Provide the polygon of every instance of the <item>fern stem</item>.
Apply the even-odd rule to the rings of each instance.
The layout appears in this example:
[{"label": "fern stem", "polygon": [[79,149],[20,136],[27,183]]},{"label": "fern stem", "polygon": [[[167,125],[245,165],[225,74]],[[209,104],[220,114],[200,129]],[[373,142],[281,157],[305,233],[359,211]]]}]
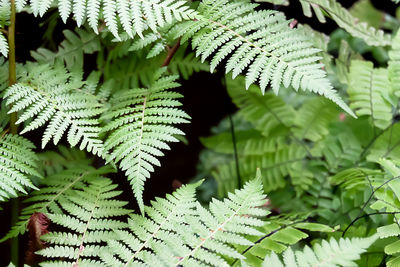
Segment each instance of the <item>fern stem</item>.
[{"label": "fern stem", "polygon": [[239,161],[238,157],[236,139],[234,125],[231,114],[229,114],[230,127],[232,139],[233,146],[234,152],[235,163],[237,178],[238,184],[238,188],[241,188],[242,186],[240,172],[239,165]]},{"label": "fern stem", "polygon": [[[16,83],[16,70],[15,47],[15,33],[16,15],[16,11],[15,0],[10,0],[11,11],[10,18],[10,24],[8,28],[8,33],[9,57],[9,77],[8,81],[10,86]],[[14,237],[11,241],[11,262],[13,262],[15,266],[19,266],[19,241],[17,237]],[[18,221],[19,205],[19,200],[15,197],[11,202],[11,225],[15,225]],[[15,112],[10,115],[10,134],[17,134],[18,128],[16,124],[17,118],[17,113]]]},{"label": "fern stem", "polygon": [[168,66],[170,63],[173,57],[179,48],[180,47],[181,37],[179,37],[177,41],[173,47],[169,49],[166,57],[162,65],[162,67]]}]

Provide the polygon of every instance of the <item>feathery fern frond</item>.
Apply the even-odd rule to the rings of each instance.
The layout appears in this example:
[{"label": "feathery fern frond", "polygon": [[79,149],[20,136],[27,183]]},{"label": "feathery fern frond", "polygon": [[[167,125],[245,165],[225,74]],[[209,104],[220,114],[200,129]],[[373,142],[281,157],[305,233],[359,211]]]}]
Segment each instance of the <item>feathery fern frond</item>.
[{"label": "feathery fern frond", "polygon": [[[78,27],[83,23],[86,17],[89,24],[96,34],[99,32],[98,26],[98,22],[102,16],[108,29],[116,38],[119,38],[119,26],[121,25],[124,31],[131,37],[137,34],[142,37],[144,31],[148,28],[154,31],[160,27],[175,20],[180,21],[195,18],[196,12],[188,7],[185,1],[175,0],[154,0],[150,1],[134,0],[87,0],[58,0],[58,7],[62,20],[65,22],[72,13],[77,23]],[[31,0],[30,5],[35,16],[39,15],[43,16],[47,10],[57,1],[51,0]]]},{"label": "feathery fern frond", "polygon": [[64,211],[55,214],[51,213],[47,214],[51,222],[66,228],[66,230],[47,233],[40,238],[49,246],[35,253],[45,257],[46,261],[41,263],[42,266],[66,265],[99,266],[102,262],[96,258],[106,246],[103,240],[109,240],[115,238],[115,231],[126,228],[127,224],[115,218],[128,214],[130,211],[124,208],[127,202],[112,199],[123,192],[114,190],[117,186],[108,179],[103,178],[99,178],[89,182],[89,185],[81,190],[75,190],[69,195],[59,200],[60,208]]},{"label": "feathery fern frond", "polygon": [[[0,0],[0,29],[9,24],[10,15],[11,13],[11,9],[9,0]],[[3,32],[0,31],[0,54],[7,58],[8,55],[8,42],[6,37]]]},{"label": "feathery fern frond", "polygon": [[308,17],[312,16],[311,7],[316,15],[319,21],[323,23],[326,22],[324,12],[330,16],[338,25],[344,29],[349,33],[355,37],[363,39],[368,45],[375,46],[382,46],[391,45],[391,37],[389,34],[385,34],[384,31],[375,29],[364,22],[359,23],[357,18],[353,17],[351,13],[346,9],[342,7],[340,3],[335,0],[300,0],[303,10],[304,15]]},{"label": "feathery fern frond", "polygon": [[51,68],[47,65],[28,64],[26,73],[22,73],[18,83],[12,86],[6,91],[5,96],[8,105],[13,105],[9,113],[16,112],[21,112],[17,124],[33,119],[27,125],[21,133],[22,134],[40,127],[47,123],[48,124],[42,138],[42,148],[52,139],[55,145],[67,131],[67,138],[69,143],[74,146],[80,142],[80,149],[85,149],[93,154],[102,155],[103,151],[103,146],[102,142],[98,137],[100,130],[96,116],[100,114],[103,110],[102,106],[97,97],[83,90],[86,82],[76,80],[75,76],[60,67]]},{"label": "feathery fern frond", "polygon": [[339,120],[339,114],[340,110],[334,105],[330,102],[325,100],[320,97],[315,97],[307,100],[302,104],[301,108],[297,111],[295,116],[294,123],[297,127],[293,131],[298,138],[302,139],[306,139],[315,142],[319,140],[329,133],[328,127],[330,123],[334,122]]},{"label": "feathery fern frond", "polygon": [[376,162],[381,158],[385,158],[400,161],[400,124],[396,122],[396,124],[389,126],[377,139],[373,144],[367,157],[367,161]]},{"label": "feathery fern frond", "polygon": [[400,32],[398,32],[393,39],[392,44],[392,48],[390,52],[389,50],[389,55],[390,59],[388,63],[388,76],[392,90],[395,95],[399,97],[400,95]]},{"label": "feathery fern frond", "polygon": [[0,54],[4,56],[5,57],[9,56],[8,55],[8,44],[7,40],[3,34],[4,33],[0,32]]},{"label": "feathery fern frond", "polygon": [[102,175],[114,171],[108,166],[96,170],[96,169],[87,165],[83,165],[75,163],[67,169],[44,178],[41,182],[41,189],[38,191],[31,192],[31,197],[24,201],[27,203],[33,203],[22,210],[18,221],[6,235],[0,241],[1,242],[24,233],[26,229],[30,216],[35,212],[58,214],[62,213],[60,201],[72,195],[74,195],[76,190],[82,190],[88,186],[91,181],[98,179]]},{"label": "feathery fern frond", "polygon": [[306,246],[303,251],[294,251],[290,248],[283,253],[283,261],[273,252],[272,254],[266,257],[261,267],[279,267],[288,266],[292,267],[301,266],[319,266],[323,267],[334,266],[357,266],[354,261],[358,260],[361,254],[365,252],[367,248],[373,244],[378,237],[375,235],[367,238],[358,238],[346,239],[342,238],[337,241],[335,239],[331,238],[329,242],[324,240],[319,244],[315,244],[313,248]]},{"label": "feathery fern frond", "polygon": [[19,192],[27,194],[25,188],[38,189],[31,181],[31,176],[42,177],[38,171],[38,158],[33,151],[34,145],[28,140],[20,136],[2,132],[0,139],[0,201],[6,200],[12,197],[16,197]]},{"label": "feathery fern frond", "polygon": [[57,52],[52,51],[44,48],[40,48],[36,51],[31,51],[31,55],[37,62],[42,63],[47,63],[53,65],[57,62],[65,63],[67,70],[76,70],[81,71],[83,67],[83,58],[84,54],[91,54],[95,52],[100,50],[100,41],[99,36],[91,32],[90,32],[77,28],[76,27],[75,32],[68,30],[64,30],[63,32],[65,39],[60,45]]},{"label": "feathery fern frond", "polygon": [[264,222],[256,217],[265,216],[270,212],[258,207],[264,204],[266,198],[262,193],[262,186],[259,177],[258,179],[248,182],[242,189],[230,194],[228,199],[221,201],[214,199],[210,204],[210,210],[206,209],[193,199],[196,185],[184,186],[171,195],[166,196],[167,200],[159,199],[150,207],[144,207],[149,218],[134,215],[129,221],[130,231],[119,231],[119,240],[109,242],[110,248],[110,254],[104,254],[101,258],[108,264],[114,266],[133,266],[142,265],[146,266],[156,264],[160,266],[230,266],[222,256],[235,259],[244,259],[243,255],[236,251],[232,245],[249,245],[254,244],[243,236],[258,236],[263,234],[254,227],[265,225]]},{"label": "feathery fern frond", "polygon": [[103,117],[104,120],[110,120],[103,129],[104,132],[111,132],[105,142],[105,149],[111,153],[109,159],[119,163],[121,169],[126,172],[127,177],[131,184],[136,199],[142,212],[144,207],[142,197],[145,180],[150,177],[150,173],[154,171],[154,165],[159,166],[160,162],[156,157],[163,156],[162,149],[170,149],[166,142],[178,142],[174,135],[182,135],[185,133],[171,125],[182,123],[187,123],[190,117],[183,111],[177,108],[182,104],[177,100],[183,96],[169,90],[180,85],[175,82],[177,76],[162,76],[166,69],[162,68],[157,71],[154,75],[152,85],[147,89],[139,88],[126,90],[115,94],[111,101],[111,108]]},{"label": "feathery fern frond", "polygon": [[387,101],[388,97],[388,92],[390,89],[390,85],[388,81],[388,75],[387,70],[382,68],[376,69],[373,68],[373,63],[359,60],[351,60],[349,79],[349,87],[347,91],[350,99],[350,105],[355,111],[358,116],[369,115],[371,118],[373,125],[379,128],[384,129],[390,125],[392,120],[392,105]]},{"label": "feathery fern frond", "polygon": [[336,103],[350,114],[355,115],[337,94],[327,78],[322,64],[318,64],[319,58],[318,51],[298,29],[291,29],[283,14],[269,10],[253,11],[258,6],[247,1],[205,0],[198,6],[198,11],[201,16],[196,16],[197,20],[183,22],[184,26],[177,29],[177,36],[183,35],[182,42],[192,37],[192,46],[196,49],[196,53],[204,60],[210,57],[211,61],[210,65],[212,70],[225,59],[228,59],[226,66],[226,72],[232,71],[233,78],[242,73],[246,73],[246,88],[258,81],[263,93],[269,83],[277,95],[281,86],[287,87],[291,86],[296,90],[300,89],[320,94]]}]

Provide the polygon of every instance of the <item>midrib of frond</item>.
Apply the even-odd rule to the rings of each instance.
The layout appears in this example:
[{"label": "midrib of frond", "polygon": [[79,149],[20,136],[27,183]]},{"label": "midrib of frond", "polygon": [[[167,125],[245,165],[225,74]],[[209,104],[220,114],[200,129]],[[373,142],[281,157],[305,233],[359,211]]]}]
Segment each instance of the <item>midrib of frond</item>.
[{"label": "midrib of frond", "polygon": [[[46,201],[46,205],[45,205],[38,210],[38,212],[42,212],[43,213],[47,210],[48,206],[56,201],[59,197],[61,195],[66,191],[73,187],[76,183],[83,179],[89,172],[86,172],[79,176],[54,196],[52,197],[50,201]],[[25,222],[20,225],[19,228],[21,228],[25,230],[30,218],[28,218]]]},{"label": "midrib of frond", "polygon": [[99,187],[99,189],[98,194],[97,194],[95,202],[94,201],[93,206],[88,220],[87,221],[82,237],[81,242],[79,246],[79,250],[77,256],[77,258],[74,265],[72,266],[78,266],[79,261],[81,253],[84,251],[84,247],[83,245],[85,241],[87,231],[89,226],[95,210],[96,210],[98,201],[100,196],[102,192]]},{"label": "midrib of frond", "polygon": [[[225,25],[216,21],[214,21],[203,16],[197,16],[196,19],[202,20],[210,24],[214,24],[226,30],[231,32],[240,39],[251,46],[260,51],[268,56],[273,58],[280,62],[284,63],[287,67],[287,69],[293,70],[293,73],[298,73],[302,76],[300,77],[305,77],[309,80],[308,75],[299,70],[292,66],[291,66],[290,62],[285,62],[287,61],[282,60],[282,58],[277,56],[272,53],[265,50],[256,44],[252,42],[247,38]],[[315,81],[311,79],[309,83],[315,83]]]},{"label": "midrib of frond", "polygon": [[[316,3],[312,0],[302,0],[304,1],[309,3],[309,4],[314,6],[315,5],[323,9],[329,14],[330,14],[335,17],[335,20],[337,20],[346,25],[350,28],[359,33],[360,35],[365,36],[369,38],[372,38],[379,42],[382,42],[382,40],[374,35],[368,35],[357,27],[355,27],[353,26],[358,24],[354,21],[354,25],[345,20],[341,19],[343,17],[338,14],[330,7],[330,3],[328,1],[328,7],[324,6],[321,6],[318,2]],[[385,45],[389,45],[392,43],[388,42],[385,42]],[[372,26],[368,26],[371,28],[371,27],[374,28]],[[346,9],[345,12],[348,12]],[[370,29],[368,28],[367,28],[368,30]]]},{"label": "midrib of frond", "polygon": [[69,55],[67,54],[72,54],[77,51],[82,50],[83,50],[84,47],[95,39],[99,37],[96,35],[93,36],[93,37],[86,41],[81,43],[81,45],[77,46],[74,45],[74,49],[70,50],[69,50],[65,53],[57,53],[56,56],[60,56],[63,57]]},{"label": "midrib of frond", "polygon": [[133,259],[134,260],[137,255],[145,248],[146,248],[148,243],[157,236],[158,233],[162,228],[165,224],[165,223],[169,222],[169,219],[177,214],[175,212],[171,212],[159,225],[153,233],[142,245],[128,260],[124,266],[125,267],[127,267],[130,263]]},{"label": "midrib of frond", "polygon": [[246,197],[243,201],[241,206],[236,210],[234,212],[227,220],[220,224],[213,230],[211,232],[206,238],[201,239],[202,241],[191,251],[186,255],[181,258],[177,264],[176,262],[176,266],[181,266],[181,265],[184,261],[190,257],[209,240],[214,237],[214,236],[218,231],[222,231],[224,230],[224,226],[231,221],[234,217],[238,215],[239,211],[243,208],[245,203],[247,203],[247,199],[248,200],[250,195],[248,193]]}]

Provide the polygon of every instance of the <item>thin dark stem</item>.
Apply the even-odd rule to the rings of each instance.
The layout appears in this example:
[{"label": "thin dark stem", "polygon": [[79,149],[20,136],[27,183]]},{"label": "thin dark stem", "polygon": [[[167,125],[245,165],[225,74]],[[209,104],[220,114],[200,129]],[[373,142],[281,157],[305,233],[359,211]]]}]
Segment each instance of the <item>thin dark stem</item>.
[{"label": "thin dark stem", "polygon": [[240,175],[239,162],[237,150],[236,138],[235,134],[234,125],[231,114],[229,114],[230,127],[232,139],[233,146],[234,152],[235,163],[237,178],[238,184],[238,188],[241,188],[242,186],[241,177]]},{"label": "thin dark stem", "polygon": [[[10,24],[8,28],[8,34],[9,56],[9,85],[11,86],[16,83],[16,69],[15,46],[15,35],[16,13],[15,0],[10,0],[11,10],[10,20]],[[17,236],[11,240],[11,260],[17,267],[19,264],[18,260],[19,260],[18,254],[19,250],[19,242]],[[16,198],[11,201],[12,214],[11,215],[11,224],[14,225],[16,224],[18,220],[19,206],[19,202],[17,198]],[[10,117],[10,134],[18,134],[18,128],[16,124],[17,118],[17,113],[12,113]]]},{"label": "thin dark stem", "polygon": [[168,52],[166,57],[162,65],[164,67],[169,65],[173,57],[177,51],[179,49],[180,45],[181,38],[178,38],[177,42],[175,44],[172,48],[168,49]]}]

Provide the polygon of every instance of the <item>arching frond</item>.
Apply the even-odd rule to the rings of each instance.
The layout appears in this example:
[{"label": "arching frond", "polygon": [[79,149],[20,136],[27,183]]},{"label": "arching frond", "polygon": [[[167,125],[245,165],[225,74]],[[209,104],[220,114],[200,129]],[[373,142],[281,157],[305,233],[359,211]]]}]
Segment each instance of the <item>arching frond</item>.
[{"label": "arching frond", "polygon": [[57,52],[54,52],[45,48],[40,48],[36,51],[31,51],[31,55],[37,62],[42,63],[55,64],[56,62],[60,62],[65,63],[67,70],[76,70],[81,71],[83,67],[84,54],[91,54],[95,52],[100,50],[100,41],[99,36],[91,32],[87,31],[77,28],[75,32],[68,30],[64,30],[63,32],[65,39],[60,45]]},{"label": "arching frond", "polygon": [[299,0],[302,5],[303,11],[306,16],[311,17],[312,13],[311,8],[315,13],[319,21],[323,23],[326,22],[324,12],[330,16],[337,24],[348,32],[355,37],[361,38],[368,44],[372,46],[382,46],[391,45],[391,37],[389,34],[385,34],[384,31],[375,29],[364,22],[359,22],[357,18],[353,17],[351,13],[347,9],[343,8],[339,2],[335,0]]},{"label": "arching frond", "polygon": [[389,50],[389,55],[390,59],[388,63],[388,76],[392,90],[395,95],[399,97],[400,95],[400,32],[398,32],[393,39],[392,44],[392,48],[390,52]]},{"label": "arching frond", "polygon": [[382,129],[384,129],[391,124],[392,116],[392,107],[389,101],[387,100],[390,89],[390,85],[388,79],[388,74],[387,70],[382,68],[376,69],[373,68],[373,63],[371,62],[357,60],[353,60],[350,65],[349,84],[348,92],[350,100],[350,107],[354,108],[357,116],[370,115],[373,125]]},{"label": "arching frond", "polygon": [[42,177],[38,171],[38,158],[33,151],[34,145],[28,140],[20,136],[6,133],[7,132],[2,132],[0,139],[0,201],[6,200],[12,197],[17,197],[19,193],[27,193],[26,189],[38,189],[31,181],[31,176]]},{"label": "arching frond", "polygon": [[85,165],[78,164],[76,163],[67,169],[49,176],[45,178],[41,181],[40,190],[31,193],[31,197],[26,200],[25,203],[33,203],[21,210],[21,214],[17,223],[0,241],[1,242],[19,235],[25,233],[30,216],[35,212],[40,212],[46,214],[52,213],[53,214],[62,214],[61,203],[65,199],[74,195],[76,190],[84,190],[93,181],[98,179],[104,174],[112,172],[110,167],[105,167],[98,169]]},{"label": "arching frond", "polygon": [[267,256],[262,264],[262,267],[281,267],[288,266],[292,267],[301,266],[322,266],[326,267],[331,266],[357,266],[355,261],[359,259],[361,254],[365,252],[367,248],[373,244],[377,238],[377,235],[366,238],[358,238],[346,239],[342,238],[337,241],[332,238],[328,241],[324,240],[320,243],[315,244],[312,249],[310,247],[306,246],[303,251],[294,251],[290,248],[283,253],[283,261],[273,252],[271,255]]},{"label": "arching frond", "polygon": [[80,149],[85,149],[93,154],[102,155],[103,151],[103,146],[102,141],[97,137],[100,130],[96,116],[100,114],[103,110],[98,98],[85,91],[85,82],[74,80],[74,76],[61,67],[51,68],[47,65],[29,64],[26,72],[22,74],[19,83],[12,86],[6,91],[5,96],[8,105],[13,105],[9,113],[16,112],[21,112],[17,124],[27,121],[29,122],[20,134],[22,134],[40,127],[48,123],[42,138],[42,148],[52,139],[55,145],[66,132],[69,143],[74,146],[80,143]]},{"label": "arching frond", "polygon": [[170,149],[166,142],[176,142],[179,140],[173,135],[181,135],[185,134],[173,125],[183,123],[187,123],[190,117],[184,112],[177,108],[182,104],[177,100],[183,96],[169,90],[180,85],[175,82],[178,76],[162,76],[166,69],[162,68],[155,73],[153,77],[153,81],[149,89],[139,88],[126,90],[115,94],[111,100],[111,107],[109,111],[105,113],[103,119],[108,122],[102,131],[110,133],[105,142],[105,149],[111,153],[109,159],[119,163],[120,167],[126,174],[132,186],[133,191],[140,208],[143,212],[143,202],[142,197],[145,180],[150,177],[150,173],[154,171],[154,165],[159,166],[160,162],[156,157],[163,156],[162,149]]},{"label": "arching frond", "polygon": [[205,0],[198,6],[198,11],[201,16],[197,16],[195,21],[183,22],[185,27],[178,27],[177,36],[183,35],[182,41],[192,38],[192,44],[197,53],[202,59],[211,58],[211,71],[224,60],[227,59],[226,72],[232,71],[233,79],[240,74],[246,74],[246,88],[256,82],[260,84],[263,93],[269,84],[275,93],[279,92],[281,85],[285,87],[291,86],[296,90],[300,89],[320,94],[336,103],[350,114],[354,115],[332,87],[323,69],[323,65],[319,63],[318,49],[314,48],[304,35],[296,29],[291,29],[283,14],[269,10],[253,11],[258,6],[247,1]]},{"label": "arching frond", "polygon": [[[39,15],[43,16],[53,4],[57,4],[61,17],[65,23],[71,14],[77,22],[78,28],[83,22],[86,17],[89,24],[96,34],[99,32],[99,25],[100,15],[104,18],[105,24],[108,29],[115,37],[119,38],[119,25],[121,24],[124,31],[131,37],[137,34],[142,37],[145,30],[149,28],[154,31],[159,27],[171,22],[192,19],[197,14],[194,10],[189,8],[185,1],[175,0],[154,0],[150,1],[134,0],[77,0],[61,0],[57,1],[51,0],[30,0],[30,6],[35,16]],[[20,0],[19,8],[21,8],[23,3]]]},{"label": "arching frond", "polygon": [[113,190],[118,186],[111,183],[111,179],[99,178],[89,182],[89,185],[81,190],[75,190],[69,195],[59,200],[60,209],[64,210],[60,213],[49,213],[47,215],[51,222],[65,228],[65,231],[57,231],[48,233],[40,238],[47,243],[47,247],[35,253],[45,257],[46,261],[41,263],[42,266],[67,265],[97,266],[101,265],[100,259],[96,258],[106,246],[102,240],[112,240],[116,236],[115,231],[126,228],[127,224],[117,219],[118,216],[127,215],[130,211],[124,208],[127,202],[112,199],[121,194],[121,191]]},{"label": "arching frond", "polygon": [[265,197],[262,193],[262,186],[259,178],[246,184],[243,189],[237,190],[226,199],[222,201],[214,200],[210,203],[210,210],[205,209],[195,199],[195,185],[184,186],[171,195],[152,203],[152,207],[144,207],[148,217],[132,216],[129,222],[130,231],[118,231],[119,236],[117,240],[109,242],[110,250],[101,257],[110,266],[144,266],[156,264],[160,266],[229,266],[226,260],[222,257],[245,259],[232,245],[249,245],[254,244],[243,236],[258,236],[263,234],[254,228],[265,224],[257,217],[266,215],[270,212],[258,207],[265,203]]}]

